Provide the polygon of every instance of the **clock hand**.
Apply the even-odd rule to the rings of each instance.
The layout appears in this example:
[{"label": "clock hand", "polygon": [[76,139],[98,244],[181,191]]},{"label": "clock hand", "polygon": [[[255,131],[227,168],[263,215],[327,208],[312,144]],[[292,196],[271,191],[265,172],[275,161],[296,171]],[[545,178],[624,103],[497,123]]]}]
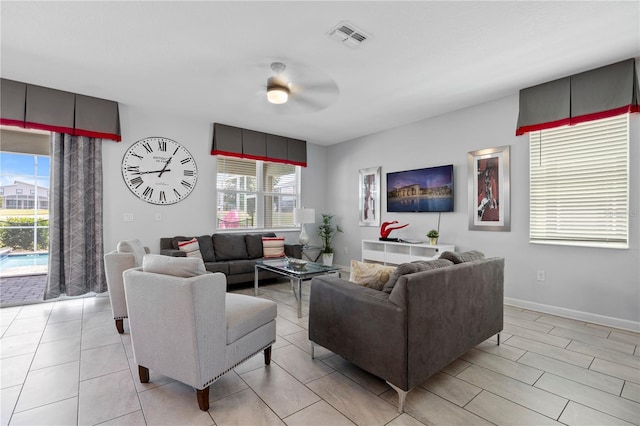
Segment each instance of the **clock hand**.
[{"label": "clock hand", "polygon": [[170,169],[167,169],[167,167],[171,161],[173,157],[172,155],[166,162],[163,168],[159,172],[158,178],[162,177],[162,174],[168,171],[170,171]]}]

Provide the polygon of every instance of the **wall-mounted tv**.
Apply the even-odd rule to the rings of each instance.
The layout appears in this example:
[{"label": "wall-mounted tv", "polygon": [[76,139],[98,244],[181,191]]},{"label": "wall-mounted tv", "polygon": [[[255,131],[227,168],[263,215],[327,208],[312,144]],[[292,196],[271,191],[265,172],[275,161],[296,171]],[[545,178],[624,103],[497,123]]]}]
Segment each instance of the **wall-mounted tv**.
[{"label": "wall-mounted tv", "polygon": [[395,172],[387,173],[386,187],[387,193],[387,212],[454,212],[454,194],[453,165],[442,166]]}]

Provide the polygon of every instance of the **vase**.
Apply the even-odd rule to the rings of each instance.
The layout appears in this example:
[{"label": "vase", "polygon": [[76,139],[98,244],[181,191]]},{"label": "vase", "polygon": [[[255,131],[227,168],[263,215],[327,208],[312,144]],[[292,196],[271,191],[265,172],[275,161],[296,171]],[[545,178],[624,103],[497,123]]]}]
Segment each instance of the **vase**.
[{"label": "vase", "polygon": [[323,253],[322,256],[323,264],[326,266],[332,266],[333,260],[333,253]]},{"label": "vase", "polygon": [[430,242],[430,245],[437,245],[438,239],[439,238],[429,238]]}]

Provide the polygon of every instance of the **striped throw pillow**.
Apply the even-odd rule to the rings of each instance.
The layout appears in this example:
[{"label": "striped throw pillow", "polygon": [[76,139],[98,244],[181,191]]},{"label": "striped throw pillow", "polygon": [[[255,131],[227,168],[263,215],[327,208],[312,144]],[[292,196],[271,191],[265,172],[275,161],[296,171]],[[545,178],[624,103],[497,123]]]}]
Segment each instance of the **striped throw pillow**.
[{"label": "striped throw pillow", "polygon": [[277,258],[285,256],[284,243],[285,237],[262,237],[263,250],[263,254],[264,258]]},{"label": "striped throw pillow", "polygon": [[186,252],[186,257],[193,257],[202,259],[201,253],[199,249],[199,244],[196,238],[186,241],[182,241],[178,243],[179,250]]}]

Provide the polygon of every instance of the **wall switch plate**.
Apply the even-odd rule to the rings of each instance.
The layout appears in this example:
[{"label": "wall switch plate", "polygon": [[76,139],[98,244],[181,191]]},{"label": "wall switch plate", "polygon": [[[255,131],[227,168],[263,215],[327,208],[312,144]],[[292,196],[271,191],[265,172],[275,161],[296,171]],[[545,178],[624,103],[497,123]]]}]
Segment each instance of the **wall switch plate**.
[{"label": "wall switch plate", "polygon": [[123,216],[123,221],[126,222],[133,222],[134,220],[134,218],[133,213],[124,213]]},{"label": "wall switch plate", "polygon": [[545,281],[546,277],[545,272],[544,270],[538,270],[537,273],[537,281]]},{"label": "wall switch plate", "polygon": [[155,219],[156,221],[160,221],[162,220],[162,216],[161,213],[156,213],[155,215]]}]

